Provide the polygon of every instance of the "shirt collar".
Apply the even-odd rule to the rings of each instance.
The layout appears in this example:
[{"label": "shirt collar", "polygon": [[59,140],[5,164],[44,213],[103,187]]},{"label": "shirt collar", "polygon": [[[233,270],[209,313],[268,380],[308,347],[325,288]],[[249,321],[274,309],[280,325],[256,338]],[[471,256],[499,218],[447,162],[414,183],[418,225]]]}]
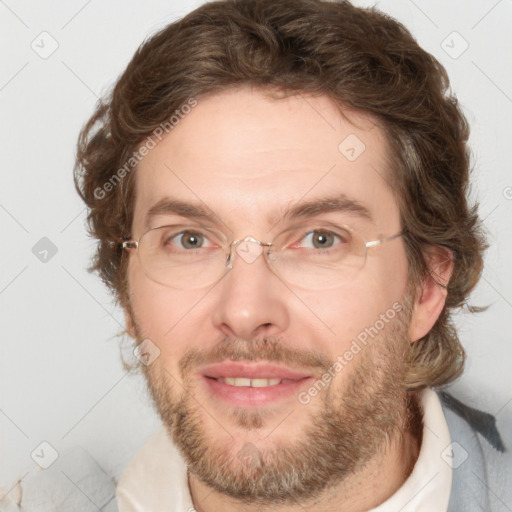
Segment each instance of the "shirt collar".
[{"label": "shirt collar", "polygon": [[420,405],[423,415],[423,435],[419,454],[413,470],[406,481],[390,498],[369,512],[430,512],[434,510],[441,512],[446,512],[448,508],[452,481],[452,467],[442,458],[451,441],[447,424],[438,395],[433,390],[426,388],[420,395]]}]

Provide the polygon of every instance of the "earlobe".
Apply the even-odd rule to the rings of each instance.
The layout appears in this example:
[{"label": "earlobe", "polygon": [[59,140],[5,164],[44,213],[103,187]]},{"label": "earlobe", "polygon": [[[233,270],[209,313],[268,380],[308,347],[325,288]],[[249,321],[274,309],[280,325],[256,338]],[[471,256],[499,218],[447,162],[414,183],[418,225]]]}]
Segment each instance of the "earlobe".
[{"label": "earlobe", "polygon": [[447,293],[447,286],[452,274],[454,266],[452,251],[446,248],[437,246],[431,246],[427,251],[426,258],[430,271],[428,276],[422,281],[416,293],[410,327],[410,339],[411,343],[423,338],[432,328],[443,310],[446,301]]}]

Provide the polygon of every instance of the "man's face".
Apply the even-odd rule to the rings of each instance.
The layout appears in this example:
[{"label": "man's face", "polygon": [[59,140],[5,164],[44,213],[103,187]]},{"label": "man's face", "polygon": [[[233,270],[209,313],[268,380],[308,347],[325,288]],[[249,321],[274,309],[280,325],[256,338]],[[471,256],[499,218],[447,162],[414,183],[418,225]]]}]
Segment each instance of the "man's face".
[{"label": "man's face", "polygon": [[[318,289],[291,284],[271,271],[263,256],[249,262],[237,254],[232,268],[216,284],[178,290],[156,282],[145,275],[135,251],[131,251],[128,271],[130,318],[138,340],[149,339],[160,349],[160,355],[145,371],[157,408],[194,474],[218,490],[237,497],[274,499],[309,494],[356,471],[377,452],[386,433],[403,423],[404,395],[400,387],[408,338],[410,302],[406,292],[408,267],[402,237],[368,250],[365,265],[349,280],[339,280],[335,286]],[[349,225],[368,242],[401,232],[398,206],[389,185],[385,140],[381,131],[370,118],[351,113],[349,123],[326,97],[295,96],[277,100],[243,89],[205,97],[139,165],[136,180],[136,200],[132,234],[136,240],[150,227],[172,224],[203,226],[223,232],[229,240],[251,237],[271,243],[276,235],[299,221],[284,214],[302,204],[320,202],[301,221]],[[209,209],[213,214],[208,218],[191,218],[185,213],[161,212],[147,219],[148,210],[165,198]],[[319,206],[343,196],[367,208],[371,219],[354,210],[323,211]],[[286,379],[282,382],[255,380],[250,387],[248,379]],[[325,385],[311,388],[325,375]],[[245,377],[236,383],[228,378]]]}]

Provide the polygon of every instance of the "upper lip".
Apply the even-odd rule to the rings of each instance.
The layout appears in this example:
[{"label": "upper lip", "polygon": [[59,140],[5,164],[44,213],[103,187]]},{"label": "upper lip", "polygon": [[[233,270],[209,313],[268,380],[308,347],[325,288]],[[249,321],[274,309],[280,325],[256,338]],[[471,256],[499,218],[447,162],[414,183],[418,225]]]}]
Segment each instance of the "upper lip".
[{"label": "upper lip", "polygon": [[268,379],[275,378],[295,380],[299,380],[304,378],[311,377],[311,374],[276,365],[265,363],[243,363],[231,361],[224,362],[207,366],[201,369],[199,373],[207,377],[215,378],[215,379],[228,377],[256,379]]}]

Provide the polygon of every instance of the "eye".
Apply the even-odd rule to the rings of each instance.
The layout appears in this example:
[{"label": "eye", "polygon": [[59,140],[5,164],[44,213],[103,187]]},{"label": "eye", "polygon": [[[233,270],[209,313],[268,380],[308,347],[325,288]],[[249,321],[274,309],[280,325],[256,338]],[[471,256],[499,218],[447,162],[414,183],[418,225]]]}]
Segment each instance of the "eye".
[{"label": "eye", "polygon": [[189,250],[210,247],[211,243],[205,235],[199,232],[193,231],[184,231],[174,235],[166,239],[165,244],[169,243],[178,248],[179,249],[184,249]]},{"label": "eye", "polygon": [[350,232],[342,228],[336,228],[336,232],[329,229],[317,228],[318,229],[313,229],[302,236],[296,244],[293,245],[297,248],[326,250],[333,249],[347,249],[352,241],[352,236]]},{"label": "eye", "polygon": [[335,233],[331,231],[325,230],[315,230],[306,234],[299,243],[300,247],[316,249],[329,249],[337,244],[346,242],[346,240],[342,238],[342,236]]}]

